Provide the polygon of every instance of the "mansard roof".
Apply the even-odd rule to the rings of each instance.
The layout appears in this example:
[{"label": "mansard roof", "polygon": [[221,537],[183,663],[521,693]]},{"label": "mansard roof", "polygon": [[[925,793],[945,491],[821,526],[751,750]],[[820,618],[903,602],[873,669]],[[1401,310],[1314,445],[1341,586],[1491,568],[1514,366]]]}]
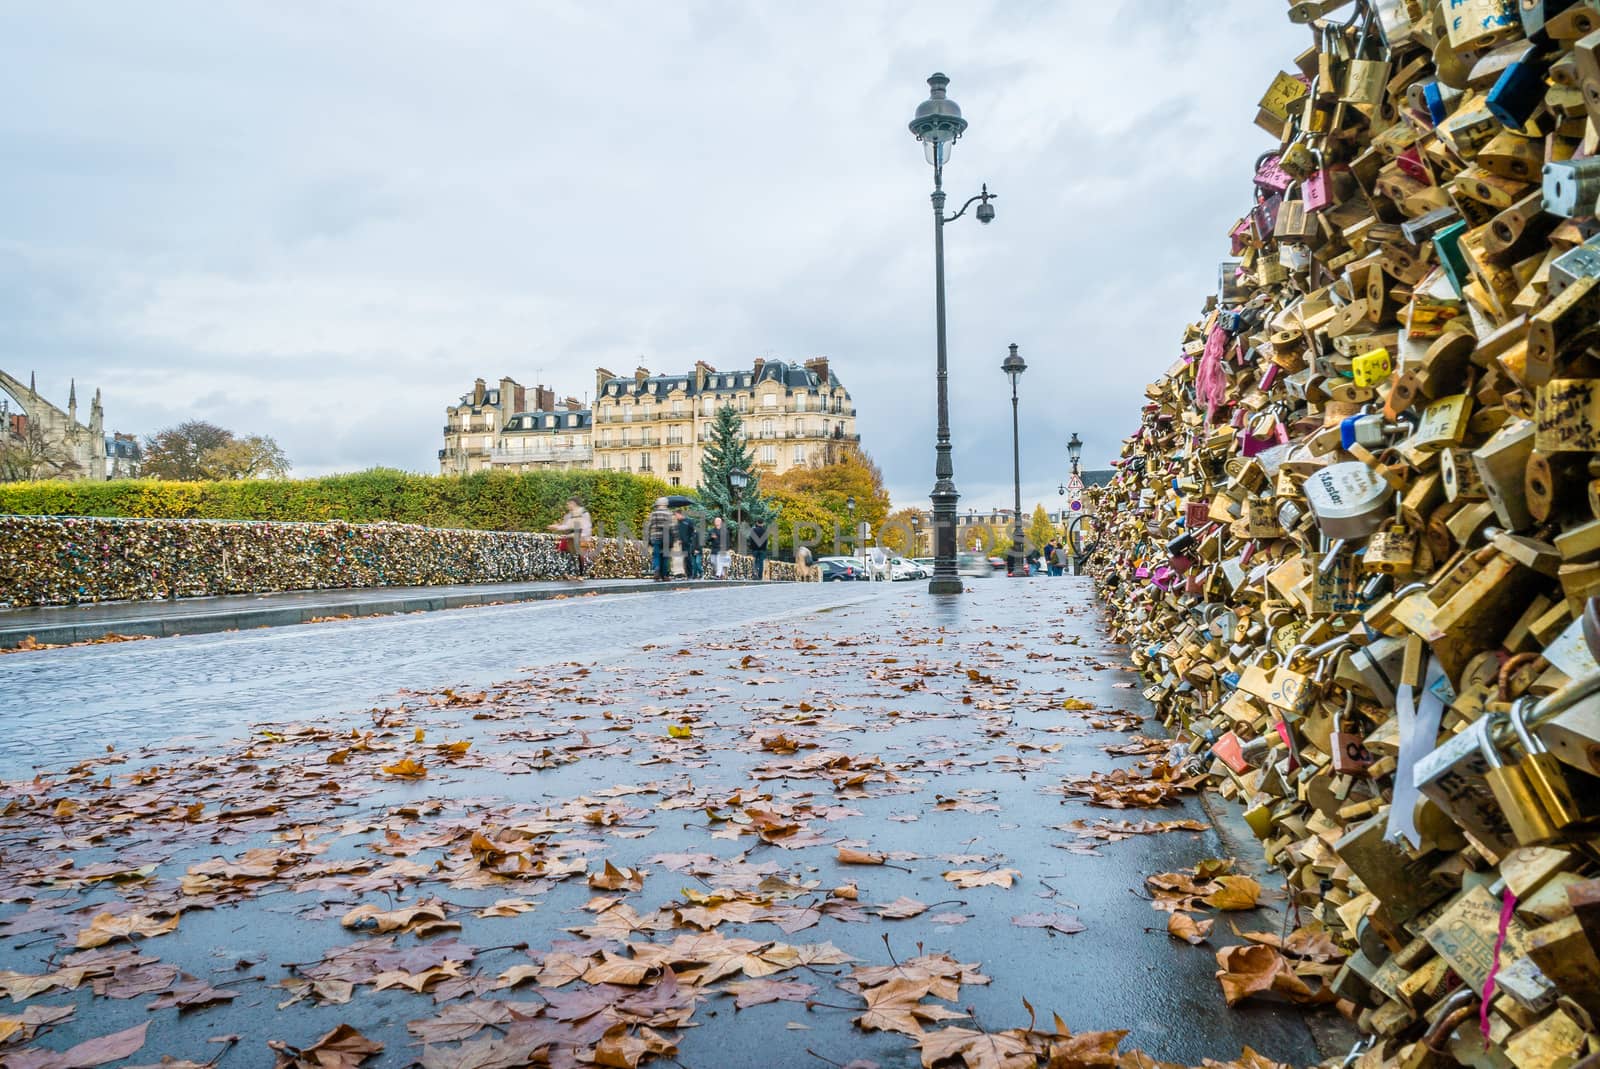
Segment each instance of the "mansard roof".
[{"label": "mansard roof", "polygon": [[[502,430],[506,432],[535,433],[542,432],[556,434],[589,429],[593,423],[593,409],[554,409],[550,410],[536,410],[517,413],[508,419]],[[556,425],[548,426],[546,417],[556,417]],[[577,418],[575,423],[568,423],[568,416]]]},{"label": "mansard roof", "polygon": [[632,376],[615,376],[605,381],[602,391],[605,396],[664,398],[679,390],[689,396],[705,393],[716,395],[748,390],[761,383],[777,382],[789,391],[814,391],[826,388],[844,389],[837,376],[829,369],[828,382],[824,383],[816,371],[802,365],[779,360],[768,360],[759,367],[725,372],[707,371],[705,389],[697,388],[697,373],[646,376],[642,381]]}]

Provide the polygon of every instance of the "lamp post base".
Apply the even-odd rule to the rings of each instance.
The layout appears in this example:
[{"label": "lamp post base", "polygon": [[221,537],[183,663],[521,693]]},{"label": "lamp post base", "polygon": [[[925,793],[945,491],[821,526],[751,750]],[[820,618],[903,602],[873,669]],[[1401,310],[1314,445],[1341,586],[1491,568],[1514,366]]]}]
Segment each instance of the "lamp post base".
[{"label": "lamp post base", "polygon": [[937,595],[962,594],[964,590],[964,582],[958,577],[942,577],[936,576],[929,581],[929,593]]}]

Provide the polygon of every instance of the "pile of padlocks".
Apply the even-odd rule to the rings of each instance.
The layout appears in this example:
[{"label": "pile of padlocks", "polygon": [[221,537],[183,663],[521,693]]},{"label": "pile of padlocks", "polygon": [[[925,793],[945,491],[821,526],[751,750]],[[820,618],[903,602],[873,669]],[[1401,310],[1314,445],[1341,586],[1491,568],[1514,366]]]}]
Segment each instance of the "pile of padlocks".
[{"label": "pile of padlocks", "polygon": [[1600,1054],[1600,666],[1600,224],[1600,2],[1520,0],[1311,0],[1290,4],[1288,17],[1312,29],[1312,45],[1268,87],[1256,121],[1278,141],[1255,165],[1254,195],[1202,318],[1186,332],[1182,358],[1147,390],[1148,405],[1097,508],[1107,519],[1095,567],[1119,631],[1150,683],[1147,693],[1231,797],[1288,881],[1293,908],[1331,931],[1348,955],[1329,988],[1372,1041],[1358,1065],[1560,1068]]},{"label": "pile of padlocks", "polygon": [[[508,582],[572,578],[575,562],[553,534],[433,528],[406,524],[292,523],[257,521],[166,520],[0,515],[0,606],[47,605],[312,589]],[[599,538],[588,572],[593,578],[642,578],[650,575],[650,551],[636,539]],[[792,580],[797,577],[791,564],[767,562],[768,579]],[[733,554],[730,575],[749,579],[753,562],[749,556]]]}]

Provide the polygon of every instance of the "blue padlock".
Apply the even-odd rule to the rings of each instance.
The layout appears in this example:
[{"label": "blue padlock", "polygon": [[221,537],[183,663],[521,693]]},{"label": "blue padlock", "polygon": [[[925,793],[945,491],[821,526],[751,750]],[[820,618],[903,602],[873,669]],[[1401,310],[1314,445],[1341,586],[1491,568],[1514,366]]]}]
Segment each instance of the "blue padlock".
[{"label": "blue padlock", "polygon": [[1522,130],[1535,111],[1543,102],[1546,92],[1546,78],[1550,65],[1549,59],[1530,47],[1521,57],[1506,66],[1486,97],[1486,106],[1493,116],[1510,129]]},{"label": "blue padlock", "polygon": [[1356,443],[1356,423],[1361,418],[1361,414],[1345,417],[1340,423],[1340,443],[1342,449],[1347,450]]},{"label": "blue padlock", "polygon": [[1425,84],[1423,88],[1423,95],[1432,123],[1437,126],[1446,120],[1449,114],[1443,92],[1438,82],[1434,81]]}]

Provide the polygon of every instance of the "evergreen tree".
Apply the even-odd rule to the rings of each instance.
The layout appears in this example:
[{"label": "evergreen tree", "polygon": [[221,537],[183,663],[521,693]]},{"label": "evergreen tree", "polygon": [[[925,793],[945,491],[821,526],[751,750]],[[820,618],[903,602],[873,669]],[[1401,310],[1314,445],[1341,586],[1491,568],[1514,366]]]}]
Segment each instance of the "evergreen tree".
[{"label": "evergreen tree", "polygon": [[[743,440],[741,419],[732,406],[725,405],[716,412],[709,439],[703,452],[700,481],[697,492],[701,505],[709,515],[721,515],[730,526],[740,519],[746,523],[771,522],[773,512],[770,501],[762,492],[753,454]],[[748,474],[748,483],[739,497],[737,508],[727,474],[737,468]]]}]

